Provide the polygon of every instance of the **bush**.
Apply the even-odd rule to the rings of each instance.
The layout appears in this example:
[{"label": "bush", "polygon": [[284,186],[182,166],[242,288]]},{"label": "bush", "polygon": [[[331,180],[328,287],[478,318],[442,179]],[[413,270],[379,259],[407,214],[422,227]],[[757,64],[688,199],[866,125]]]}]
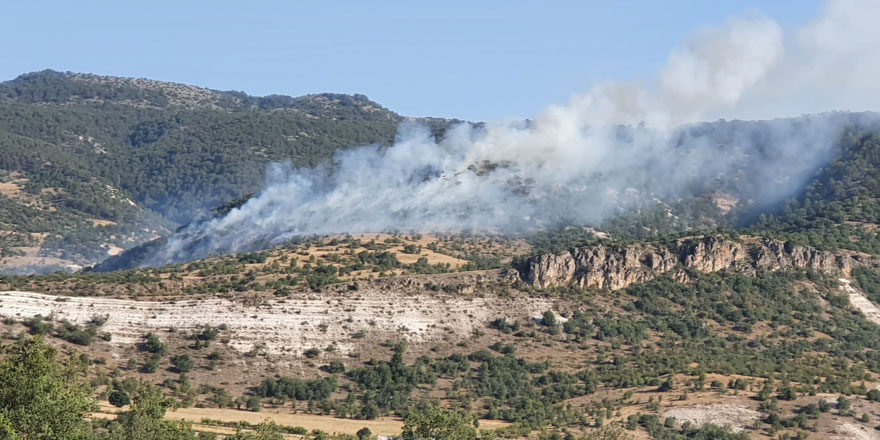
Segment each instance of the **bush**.
[{"label": "bush", "polygon": [[99,327],[103,326],[109,319],[109,314],[106,314],[102,315],[93,315],[90,319],[88,323],[88,324],[92,326]]},{"label": "bush", "polygon": [[32,318],[25,321],[23,323],[29,330],[30,333],[34,335],[44,335],[50,333],[54,329],[54,325],[50,322],[44,321],[43,316],[37,315]]},{"label": "bush", "polygon": [[359,440],[363,440],[371,438],[372,434],[371,430],[369,428],[365,427],[357,431],[356,435]]},{"label": "bush", "polygon": [[304,356],[310,359],[313,359],[319,356],[321,352],[319,349],[315,348],[311,348],[306,350],[305,349]]},{"label": "bush", "polygon": [[159,364],[161,357],[158,355],[154,355],[149,358],[145,363],[142,369],[142,372],[147,373],[154,373],[158,370]]},{"label": "bush", "polygon": [[187,354],[171,357],[171,362],[176,372],[183,373],[190,371],[195,365],[195,363]]},{"label": "bush", "polygon": [[259,412],[261,408],[261,398],[258,396],[252,396],[247,399],[245,406],[248,410],[254,412]]},{"label": "bush", "polygon": [[346,370],[345,365],[341,361],[335,360],[321,369],[331,374],[335,374],[344,373]]},{"label": "bush", "polygon": [[60,338],[72,343],[84,346],[90,345],[96,335],[96,327],[90,326],[85,329],[78,325],[67,322],[63,322],[61,326],[57,328],[55,334]]},{"label": "bush", "polygon": [[151,332],[146,335],[144,342],[141,346],[141,350],[156,354],[164,354],[167,350],[167,348],[156,335]]},{"label": "bush", "polygon": [[194,338],[201,341],[212,341],[216,339],[220,331],[218,328],[208,326],[204,328],[199,332],[194,334]]},{"label": "bush", "polygon": [[129,396],[126,392],[118,390],[113,390],[108,397],[109,403],[117,407],[121,407],[130,404],[131,401]]}]

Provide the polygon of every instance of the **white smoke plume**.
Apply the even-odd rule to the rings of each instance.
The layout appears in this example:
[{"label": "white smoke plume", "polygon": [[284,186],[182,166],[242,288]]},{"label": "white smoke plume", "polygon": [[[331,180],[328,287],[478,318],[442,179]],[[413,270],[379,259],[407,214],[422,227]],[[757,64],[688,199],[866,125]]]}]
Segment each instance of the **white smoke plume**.
[{"label": "white smoke plume", "polygon": [[[737,133],[735,125],[724,126],[727,149],[719,152],[717,139],[681,125],[723,117],[772,117],[831,110],[865,109],[880,96],[880,57],[876,48],[880,2],[839,0],[830,2],[819,17],[804,28],[786,33],[774,20],[756,13],[744,18],[731,19],[719,28],[702,30],[673,52],[653,83],[641,86],[606,82],[573,97],[567,104],[550,106],[531,120],[454,126],[438,141],[423,127],[403,125],[393,147],[368,146],[338,152],[332,168],[294,169],[281,164],[271,166],[264,191],[223,217],[189,226],[173,236],[147,264],[160,264],[269,246],[300,236],[406,230],[430,232],[530,230],[566,223],[594,224],[622,210],[657,199],[671,200],[713,190],[713,182],[723,180],[757,188],[752,194],[758,202],[771,203],[792,193],[814,169],[829,157],[840,118],[816,117],[763,124],[760,133]],[[749,181],[736,183],[736,174],[750,167]]]}]

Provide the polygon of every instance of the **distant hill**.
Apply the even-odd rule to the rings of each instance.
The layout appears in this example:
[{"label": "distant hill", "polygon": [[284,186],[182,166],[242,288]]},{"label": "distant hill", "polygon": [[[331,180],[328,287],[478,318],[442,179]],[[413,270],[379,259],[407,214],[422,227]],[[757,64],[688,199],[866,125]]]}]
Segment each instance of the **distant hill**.
[{"label": "distant hill", "polygon": [[[294,97],[276,95],[257,97],[234,91],[223,92],[187,85],[143,79],[123,78],[46,70],[20,76],[0,84],[0,186],[0,261],[0,271],[32,271],[44,266],[55,268],[71,264],[91,264],[128,247],[165,234],[177,225],[228,201],[255,192],[262,184],[267,162],[289,161],[296,166],[312,166],[329,160],[338,149],[370,144],[390,144],[403,117],[360,95],[322,94]],[[440,131],[451,122],[440,118],[425,121]]]},{"label": "distant hill", "polygon": [[[880,119],[874,113],[844,113],[840,112],[768,121],[722,121],[685,126],[671,142],[698,147],[707,158],[725,154],[733,164],[729,171],[691,184],[687,193],[667,197],[659,192],[651,194],[653,179],[643,186],[648,197],[632,198],[621,197],[619,212],[596,224],[562,223],[555,229],[506,233],[531,242],[535,254],[562,252],[601,241],[623,243],[665,240],[704,234],[743,234],[784,241],[831,251],[843,249],[880,255],[880,236],[875,225],[880,221],[880,188],[876,177],[880,174]],[[808,131],[810,125],[838,127],[820,158],[805,168],[775,157],[779,143],[790,142],[790,132]],[[95,271],[110,271],[154,264],[166,240],[160,239],[108,259],[95,267]],[[214,237],[200,228],[208,222],[197,220],[188,228],[180,228],[175,237],[186,245],[176,248],[171,262],[181,262],[217,253],[197,254]],[[251,243],[236,240],[237,252],[261,250],[271,246],[273,236],[269,234]],[[228,202],[213,211],[213,216],[222,216],[247,201],[246,196]],[[678,171],[686,173],[693,171],[683,166]],[[808,148],[796,142],[793,148]],[[743,138],[751,138],[752,142],[739,142]]]},{"label": "distant hill", "polygon": [[[157,245],[138,246],[165,236],[184,224],[220,214],[243,202],[263,186],[267,163],[289,161],[294,167],[327,163],[337,150],[370,144],[390,145],[401,122],[414,120],[426,124],[439,136],[455,121],[441,118],[406,118],[360,95],[322,94],[293,97],[277,95],[257,97],[234,91],[220,91],[167,82],[45,70],[0,83],[0,233],[0,273],[24,273],[74,269],[95,264],[133,248],[132,252],[107,263],[114,269],[134,266]],[[875,225],[880,219],[880,188],[876,181],[880,165],[878,117],[874,114],[831,113],[784,120],[764,121],[721,121],[682,127],[680,144],[689,144],[688,138],[706,139],[713,152],[735,158],[738,173],[722,174],[689,190],[694,196],[670,200],[657,195],[657,203],[635,207],[579,233],[570,229],[540,233],[530,238],[539,251],[558,251],[609,236],[617,240],[654,240],[673,235],[738,228],[752,234],[816,247],[880,253],[880,242]],[[831,154],[785,203],[759,198],[768,191],[765,161],[772,160],[777,137],[814,123],[829,123],[844,130]],[[770,180],[791,186],[783,165]],[[748,148],[739,145],[746,135]]]}]

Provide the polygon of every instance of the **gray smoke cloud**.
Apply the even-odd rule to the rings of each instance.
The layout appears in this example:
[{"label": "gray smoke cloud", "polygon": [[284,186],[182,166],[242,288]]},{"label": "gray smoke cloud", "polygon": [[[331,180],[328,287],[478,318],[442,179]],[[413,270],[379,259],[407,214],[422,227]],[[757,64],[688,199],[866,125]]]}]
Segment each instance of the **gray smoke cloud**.
[{"label": "gray smoke cloud", "polygon": [[750,187],[746,193],[758,203],[772,203],[792,193],[830,154],[843,118],[827,116],[766,122],[747,132],[734,123],[716,124],[711,133],[703,133],[695,122],[723,117],[759,118],[838,109],[863,109],[879,96],[876,73],[880,73],[874,43],[880,35],[873,25],[880,16],[880,3],[842,0],[829,2],[819,17],[802,29],[786,32],[774,21],[757,13],[729,20],[721,27],[701,30],[670,54],[666,65],[649,84],[602,83],[560,105],[551,106],[529,121],[492,122],[476,127],[465,123],[451,128],[439,142],[423,126],[403,125],[391,147],[368,146],[337,152],[333,167],[295,168],[280,163],[270,166],[265,189],[239,208],[222,217],[189,226],[173,236],[147,264],[161,264],[270,246],[300,236],[404,230],[431,232],[535,230],[564,223],[594,224],[625,210],[661,200],[674,200],[718,189],[719,185]]}]

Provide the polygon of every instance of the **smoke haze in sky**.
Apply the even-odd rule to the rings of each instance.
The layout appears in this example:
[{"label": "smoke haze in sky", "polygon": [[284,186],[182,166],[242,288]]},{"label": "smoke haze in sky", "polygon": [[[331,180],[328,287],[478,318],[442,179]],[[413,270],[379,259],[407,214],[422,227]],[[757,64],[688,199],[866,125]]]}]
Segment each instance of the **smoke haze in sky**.
[{"label": "smoke haze in sky", "polygon": [[550,106],[530,120],[490,122],[480,126],[463,124],[450,128],[441,141],[433,138],[425,127],[402,125],[393,147],[368,146],[337,152],[332,168],[293,169],[281,163],[270,166],[265,190],[223,217],[193,224],[174,234],[148,264],[162,264],[222,253],[249,250],[276,244],[304,235],[410,230],[428,232],[530,230],[562,224],[595,224],[629,207],[660,199],[673,200],[713,189],[710,182],[733,178],[744,167],[751,168],[748,185],[763,189],[751,195],[762,203],[771,203],[791,194],[830,154],[840,118],[820,116],[762,124],[761,146],[750,133],[723,135],[735,145],[721,155],[713,144],[717,139],[690,132],[682,125],[721,118],[768,118],[834,110],[868,110],[880,96],[880,54],[875,46],[879,39],[880,1],[837,0],[829,2],[819,17],[802,29],[784,31],[776,22],[756,11],[728,20],[719,27],[701,29],[668,56],[666,65],[651,79],[639,84],[605,82],[575,95],[565,104]]}]

